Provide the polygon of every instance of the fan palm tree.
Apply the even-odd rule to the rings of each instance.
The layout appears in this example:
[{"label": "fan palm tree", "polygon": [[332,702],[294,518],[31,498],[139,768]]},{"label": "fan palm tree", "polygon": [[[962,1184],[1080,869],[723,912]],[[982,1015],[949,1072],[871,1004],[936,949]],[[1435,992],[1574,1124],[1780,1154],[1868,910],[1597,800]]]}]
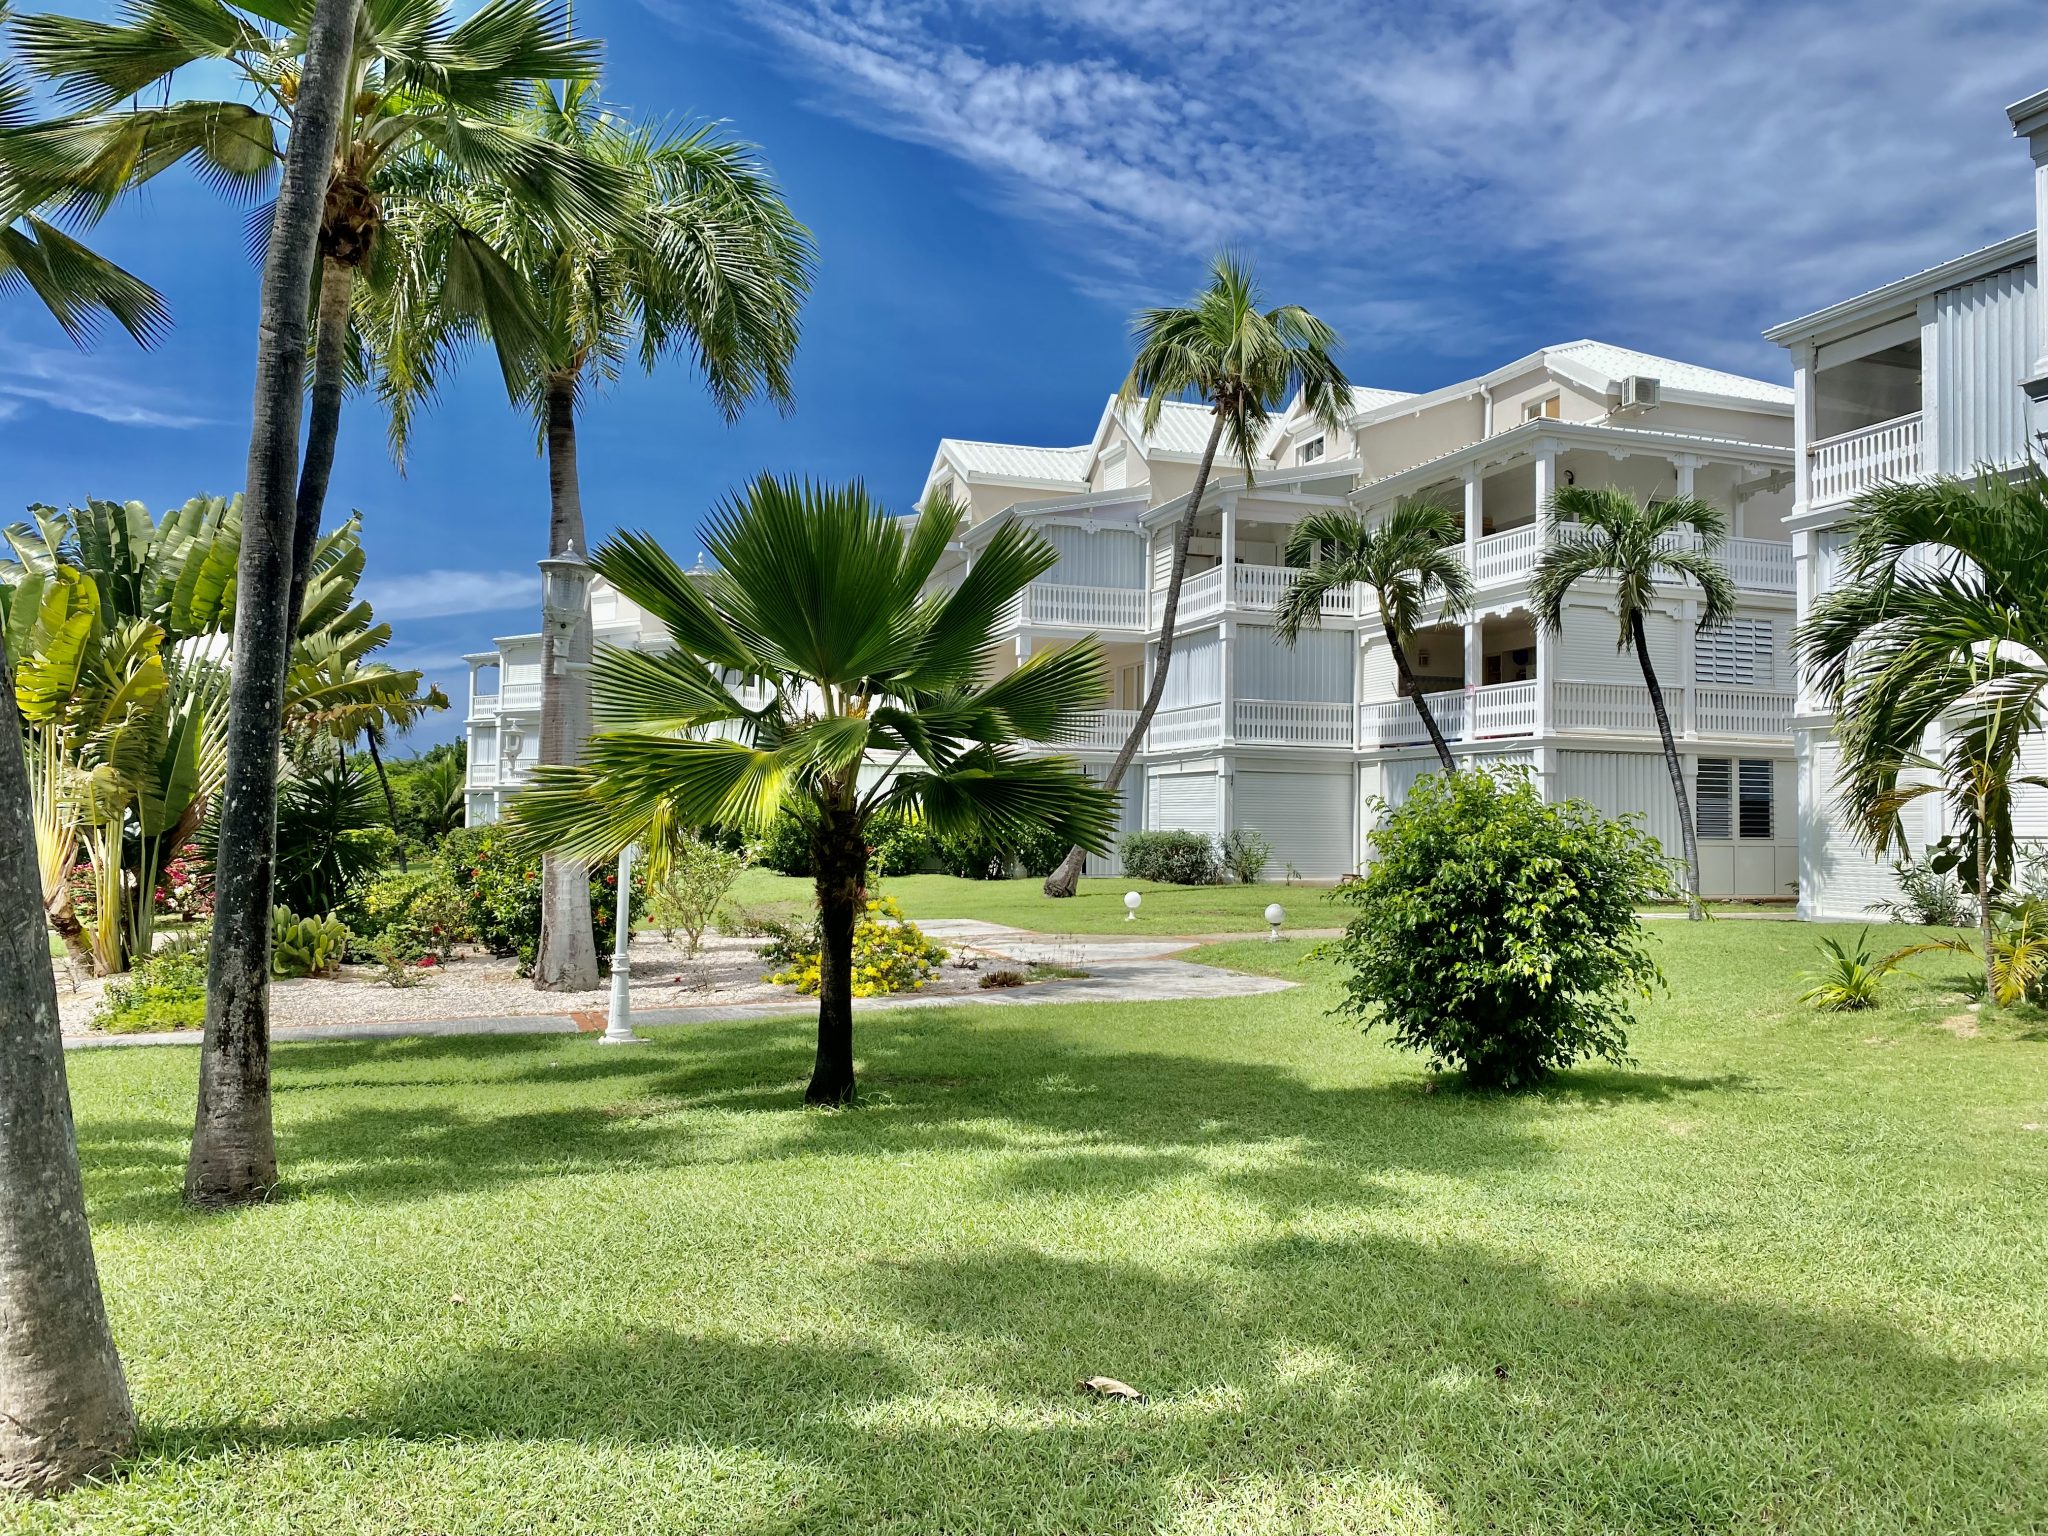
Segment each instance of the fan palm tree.
[{"label": "fan palm tree", "polygon": [[[450,352],[481,330],[492,341],[514,402],[532,413],[547,460],[550,492],[549,556],[588,552],[578,472],[577,417],[594,392],[635,360],[645,371],[686,352],[728,422],[761,397],[786,410],[793,402],[790,370],[813,259],[809,234],[794,218],[755,149],[704,128],[681,134],[631,125],[602,103],[593,87],[538,85],[515,123],[521,132],[615,173],[626,189],[614,225],[568,229],[533,221],[524,200],[493,181],[474,182],[451,198],[431,189],[393,216],[411,224],[404,246],[417,260],[366,298],[365,335],[391,411],[395,444],[401,451],[415,405],[435,389]],[[541,989],[585,991],[600,984],[592,933],[588,870],[571,859],[544,858],[541,938],[532,978]],[[585,623],[565,639],[543,635],[539,763],[573,763],[589,730],[589,628]],[[487,313],[446,301],[446,288],[464,279],[468,251],[477,245],[495,252],[518,287]]]},{"label": "fan palm tree", "polygon": [[[645,534],[617,535],[598,552],[596,570],[668,628],[674,648],[659,655],[606,647],[595,664],[595,733],[579,766],[543,766],[506,817],[516,840],[588,861],[608,859],[665,823],[765,831],[786,803],[808,822],[822,942],[818,1043],[808,1103],[843,1104],[854,1096],[851,950],[868,871],[870,828],[879,815],[912,815],[940,834],[970,830],[1010,837],[1051,834],[1100,850],[1113,820],[1113,803],[1067,759],[1026,754],[1023,742],[1073,740],[1099,709],[1107,673],[1092,639],[1041,653],[998,682],[980,682],[1002,604],[1057,563],[1054,549],[1016,524],[1000,529],[957,588],[926,597],[922,590],[962,522],[960,509],[935,498],[914,522],[889,516],[857,485],[835,488],[762,477],[712,515],[705,535],[714,568],[689,574]],[[758,679],[770,697],[751,709],[723,679]]]},{"label": "fan palm tree", "polygon": [[1688,496],[1647,506],[1619,487],[1567,486],[1552,494],[1549,510],[1554,521],[1565,524],[1540,558],[1530,587],[1537,620],[1554,634],[1562,632],[1567,594],[1579,583],[1590,580],[1613,584],[1619,627],[1617,650],[1635,654],[1649,696],[1677,806],[1686,870],[1689,919],[1701,920],[1701,879],[1696,826],[1664,694],[1650,654],[1644,619],[1660,598],[1660,582],[1689,583],[1701,593],[1700,631],[1721,626],[1734,616],[1735,588],[1714,555],[1726,535],[1726,519],[1720,508]]},{"label": "fan palm tree", "polygon": [[1459,618],[1469,605],[1473,584],[1458,546],[1462,533],[1457,517],[1443,503],[1422,496],[1402,499],[1377,527],[1356,513],[1330,511],[1313,515],[1294,526],[1287,547],[1288,562],[1303,567],[1303,573],[1282,597],[1275,624],[1279,638],[1292,646],[1303,627],[1320,626],[1322,597],[1355,583],[1373,589],[1383,630],[1402,683],[1414,705],[1445,772],[1456,772],[1456,763],[1409,662],[1407,650],[1426,612],[1435,607],[1441,623]]},{"label": "fan palm tree", "polygon": [[[92,342],[100,319],[110,316],[142,346],[152,346],[170,320],[161,296],[146,283],[67,235],[37,213],[42,198],[22,187],[9,153],[33,121],[28,89],[10,60],[0,60],[0,292],[19,286],[34,293],[72,342],[82,347]],[[0,31],[7,27],[9,7],[0,3]]]},{"label": "fan palm tree", "polygon": [[[1334,355],[1342,344],[1334,330],[1304,308],[1290,305],[1261,310],[1263,296],[1248,265],[1227,251],[1212,259],[1209,284],[1188,306],[1142,310],[1132,322],[1138,351],[1117,398],[1125,410],[1142,402],[1141,430],[1153,433],[1169,400],[1191,397],[1210,407],[1211,425],[1192,490],[1177,526],[1152,679],[1133,725],[1102,783],[1114,795],[1141,745],[1164,694],[1175,643],[1175,627],[1191,541],[1217,455],[1227,445],[1250,485],[1262,438],[1273,411],[1297,391],[1309,411],[1333,435],[1341,430],[1350,401],[1349,385]],[[1046,896],[1068,897],[1076,891],[1086,852],[1077,845],[1043,883]]]},{"label": "fan palm tree", "polygon": [[[2012,828],[2012,790],[2040,780],[2018,772],[2021,747],[2048,722],[2048,572],[2040,553],[2048,547],[2048,479],[2037,467],[2013,480],[1996,474],[1876,487],[1854,501],[1839,585],[1816,603],[1796,638],[1805,673],[1837,718],[1841,757],[1838,787],[1844,806],[1876,852],[1906,852],[1899,811],[1921,793],[1940,792],[1949,802],[1968,847],[1962,868],[1976,886],[1988,1001],[1998,996],[1992,979],[1994,899],[2010,880],[2016,854]],[[1938,758],[1923,750],[1930,731],[1944,738]]]}]

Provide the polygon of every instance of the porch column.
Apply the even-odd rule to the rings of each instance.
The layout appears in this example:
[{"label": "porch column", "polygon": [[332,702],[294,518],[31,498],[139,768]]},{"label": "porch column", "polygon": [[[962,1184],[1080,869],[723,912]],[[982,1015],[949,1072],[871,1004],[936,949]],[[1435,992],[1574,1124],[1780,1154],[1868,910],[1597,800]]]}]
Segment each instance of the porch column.
[{"label": "porch column", "polygon": [[1234,744],[1235,666],[1235,653],[1238,626],[1235,620],[1227,618],[1218,626],[1221,644],[1220,723],[1220,736],[1225,745]]},{"label": "porch column", "polygon": [[1536,446],[1533,464],[1535,501],[1537,525],[1542,531],[1542,542],[1547,545],[1555,520],[1550,503],[1555,489],[1557,444],[1552,440],[1544,440]]},{"label": "porch column", "polygon": [[[1553,730],[1553,678],[1557,645],[1555,635],[1540,621],[1535,624],[1535,645],[1537,665],[1537,732],[1540,739]],[[1541,545],[1547,548],[1554,534],[1555,522],[1551,501],[1555,485],[1556,443],[1546,439],[1537,446],[1534,464],[1534,486]],[[1549,768],[1543,767],[1538,770],[1547,780]],[[1547,756],[1539,753],[1539,763],[1547,763]]]},{"label": "porch column", "polygon": [[1468,619],[1463,626],[1464,654],[1464,679],[1467,698],[1464,739],[1475,740],[1478,709],[1473,693],[1483,685],[1483,619],[1475,616]]},{"label": "porch column", "polygon": [[1795,405],[1793,427],[1795,515],[1804,513],[1811,504],[1811,448],[1814,436],[1816,346],[1809,341],[1791,347],[1794,370]]},{"label": "porch column", "polygon": [[1237,602],[1234,568],[1236,552],[1235,525],[1235,498],[1219,498],[1221,527],[1220,540],[1220,558],[1223,586],[1220,599],[1227,606],[1234,607]]},{"label": "porch column", "polygon": [[1679,732],[1686,739],[1697,737],[1697,624],[1699,616],[1697,599],[1687,598],[1680,605],[1679,666],[1679,682],[1683,689],[1680,711]]},{"label": "porch column", "polygon": [[1673,456],[1671,460],[1676,474],[1676,496],[1681,499],[1691,498],[1695,493],[1695,473],[1704,461],[1692,455],[1681,454]]},{"label": "porch column", "polygon": [[1477,578],[1477,547],[1483,535],[1484,517],[1483,471],[1480,465],[1474,464],[1466,467],[1463,492],[1464,507],[1465,560],[1469,571]]}]

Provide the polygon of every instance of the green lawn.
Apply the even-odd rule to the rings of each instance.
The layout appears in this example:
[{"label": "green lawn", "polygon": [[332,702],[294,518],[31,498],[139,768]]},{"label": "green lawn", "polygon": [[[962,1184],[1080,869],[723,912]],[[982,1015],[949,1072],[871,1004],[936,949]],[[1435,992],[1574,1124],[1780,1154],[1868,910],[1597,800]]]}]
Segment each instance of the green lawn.
[{"label": "green lawn", "polygon": [[[1470,1098],[1325,1013],[1328,974],[1297,945],[1218,945],[1214,959],[1307,977],[1303,990],[1254,1001],[901,1012],[859,1020],[865,1107],[835,1115],[793,1109],[808,1063],[805,1029],[791,1022],[673,1028],[629,1052],[577,1037],[303,1045],[278,1050],[277,1118],[291,1185],[270,1207],[209,1218],[177,1202],[196,1057],[172,1048],[81,1053],[71,1064],[103,1274],[144,1426],[145,1455],[122,1482],[12,1516],[22,1529],[109,1532],[1168,1532],[2016,1532],[2048,1529],[2048,1026],[2024,1017],[1962,1039],[1948,982],[1904,982],[1885,1013],[1820,1017],[1792,1003],[1816,930],[1736,922],[1655,929],[1675,993],[1645,1016],[1634,1070],[1582,1070],[1519,1102]],[[1142,1407],[1083,1400],[1076,1377],[1119,1376],[1152,1394]]]}]

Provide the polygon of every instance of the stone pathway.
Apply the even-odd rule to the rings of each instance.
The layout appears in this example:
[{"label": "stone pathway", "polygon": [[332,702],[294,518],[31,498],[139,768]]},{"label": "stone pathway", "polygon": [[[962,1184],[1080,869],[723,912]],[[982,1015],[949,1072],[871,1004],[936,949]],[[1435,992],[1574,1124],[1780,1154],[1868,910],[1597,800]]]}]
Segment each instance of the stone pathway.
[{"label": "stone pathway", "polygon": [[[1205,940],[1144,937],[1046,935],[972,919],[923,921],[918,926],[941,942],[992,951],[1023,964],[1050,964],[1088,972],[1082,979],[1034,983],[1024,987],[933,996],[908,995],[855,1000],[858,1011],[957,1006],[1026,1006],[1065,1003],[1154,1002],[1255,996],[1290,989],[1293,982],[1216,969],[1175,958]],[[425,1036],[556,1034],[603,1031],[603,1013],[579,1009],[574,1012],[411,1021],[281,1025],[270,1031],[273,1042],[380,1039]],[[792,997],[770,1002],[635,1009],[635,1028],[808,1015],[816,1012],[813,998]],[[67,1050],[199,1044],[196,1030],[119,1035],[67,1036]]]}]

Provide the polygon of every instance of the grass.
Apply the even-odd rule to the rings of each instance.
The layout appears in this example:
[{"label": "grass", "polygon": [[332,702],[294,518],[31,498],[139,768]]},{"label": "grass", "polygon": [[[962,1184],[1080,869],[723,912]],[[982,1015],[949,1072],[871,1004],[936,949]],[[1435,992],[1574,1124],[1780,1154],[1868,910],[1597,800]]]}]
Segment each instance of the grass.
[{"label": "grass", "polygon": [[[2048,1528],[2048,1033],[2031,1014],[1971,1026],[1952,979],[1893,978],[1882,1011],[1822,1016],[1794,1004],[1816,930],[1736,922],[1653,929],[1674,990],[1644,1012],[1632,1070],[1583,1069],[1520,1101],[1471,1097],[1329,1014],[1330,973],[1302,942],[1218,944],[1205,957],[1307,983],[1255,1001],[912,1011],[860,1017],[864,1107],[832,1115],[793,1108],[809,1063],[806,1030],[792,1022],[677,1027],[628,1052],[581,1037],[422,1040],[280,1047],[275,1108],[290,1185],[267,1207],[199,1217],[177,1202],[196,1057],[177,1048],[80,1053],[70,1062],[103,1277],[144,1427],[143,1455],[119,1482],[14,1514],[17,1529],[134,1533],[1168,1532],[1173,1533],[2015,1532]],[[1133,1382],[1149,1404],[1098,1403],[1073,1390],[1095,1373]]]}]

